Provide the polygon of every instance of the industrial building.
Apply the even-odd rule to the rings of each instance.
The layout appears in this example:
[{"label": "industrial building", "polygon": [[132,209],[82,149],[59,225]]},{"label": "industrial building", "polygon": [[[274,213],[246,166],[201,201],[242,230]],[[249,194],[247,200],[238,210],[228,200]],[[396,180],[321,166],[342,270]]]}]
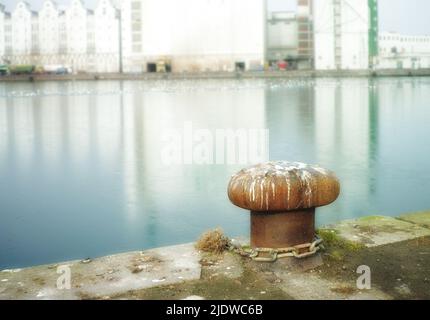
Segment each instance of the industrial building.
[{"label": "industrial building", "polygon": [[430,68],[430,36],[426,36],[404,35],[396,33],[383,32],[379,34],[379,50],[378,69],[413,69]]},{"label": "industrial building", "polygon": [[332,70],[336,69],[351,70],[368,69],[370,64],[370,30],[374,23],[377,25],[377,11],[375,16],[372,15],[373,10],[368,9],[373,5],[376,6],[376,0],[314,0],[313,4],[314,30],[314,42],[315,68],[318,70]]},{"label": "industrial building", "polygon": [[269,15],[267,26],[268,31],[267,56],[270,61],[285,59],[294,67],[307,69],[312,68],[319,70],[356,70],[374,68],[378,54],[378,11],[377,0],[297,0],[297,12],[275,12]]},{"label": "industrial building", "polygon": [[314,37],[313,14],[313,7],[312,0],[297,0],[297,11],[298,33],[298,52],[299,62],[305,62],[305,67],[310,68],[313,66],[314,54]]},{"label": "industrial building", "polygon": [[188,72],[211,71],[255,70],[262,69],[265,59],[265,25],[266,9],[264,0],[184,0],[180,1],[172,0],[127,0],[121,1],[122,23],[122,52],[125,72],[148,72],[155,71],[156,65],[160,60],[166,62],[174,72]]},{"label": "industrial building", "polygon": [[283,59],[290,61],[298,59],[298,26],[296,12],[272,12],[269,16],[267,23],[267,58],[269,62],[276,62]]},{"label": "industrial building", "polygon": [[313,35],[312,0],[299,0],[297,4],[297,12],[273,12],[268,16],[267,25],[267,59],[270,65],[275,64],[277,61],[284,60],[288,62],[288,68],[293,69],[309,69],[313,67]]}]

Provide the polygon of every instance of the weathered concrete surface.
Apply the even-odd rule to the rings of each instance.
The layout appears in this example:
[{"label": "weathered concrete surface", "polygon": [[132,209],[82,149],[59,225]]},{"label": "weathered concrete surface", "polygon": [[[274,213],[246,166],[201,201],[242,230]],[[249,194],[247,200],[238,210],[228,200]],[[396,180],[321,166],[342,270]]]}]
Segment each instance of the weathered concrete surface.
[{"label": "weathered concrete surface", "polygon": [[[326,228],[334,230],[341,238],[354,242],[360,243],[368,247],[372,247],[414,239],[427,236],[430,236],[430,229],[422,227],[416,224],[394,218],[382,216],[372,216],[358,219],[344,221],[334,225],[329,226]],[[428,219],[428,215],[427,218],[421,216],[421,220]]]},{"label": "weathered concrete surface", "polygon": [[423,227],[430,228],[430,211],[423,211],[425,212],[421,212],[406,214],[401,216],[398,218],[404,221],[410,222]]},{"label": "weathered concrete surface", "polygon": [[[402,216],[403,220],[386,217],[370,217],[342,222],[328,227],[337,236],[330,246],[329,241],[325,250],[311,258],[300,260],[290,258],[273,263],[257,263],[229,252],[216,256],[197,252],[192,244],[122,254],[95,259],[91,261],[74,261],[55,265],[41,266],[19,270],[5,270],[0,273],[0,299],[247,299],[251,300],[266,299],[364,299],[368,300],[393,299],[430,299],[430,228],[426,228],[430,216],[428,212]],[[357,290],[357,267],[361,265],[368,265],[372,271],[372,290]],[[57,267],[69,265],[71,270],[72,286],[70,290],[57,290]],[[243,238],[235,241],[245,245],[247,239]],[[359,246],[350,245],[350,242],[363,244]]]},{"label": "weathered concrete surface", "polygon": [[328,280],[323,278],[319,275],[314,273],[289,273],[277,272],[276,274],[282,281],[280,286],[284,291],[297,300],[392,300],[391,296],[386,294],[377,288],[373,288],[370,290],[359,290],[354,287],[354,283],[348,282],[340,282],[332,279]]},{"label": "weathered concrete surface", "polygon": [[223,255],[222,258],[217,256],[217,259],[213,259],[203,258],[201,261],[201,265],[206,266],[206,270],[209,276],[209,277],[213,277],[222,276],[231,279],[235,279],[240,278],[243,274],[243,268],[241,262],[241,257],[238,255],[229,254],[231,255]]},{"label": "weathered concrete surface", "polygon": [[135,290],[112,296],[112,299],[150,300],[171,299],[175,300],[192,299],[198,298],[208,300],[223,300],[228,299],[235,300],[239,299],[250,300],[267,300],[275,299],[286,300],[291,299],[284,291],[279,288],[279,282],[274,279],[267,279],[263,277],[261,272],[253,269],[250,265],[250,261],[239,256],[231,252],[225,252],[219,255],[204,254],[201,261],[202,267],[202,277],[198,280],[155,287],[143,290]]},{"label": "weathered concrete surface", "polygon": [[342,287],[333,290],[343,293],[351,293],[357,290],[356,282],[361,274],[357,274],[358,267],[363,266],[369,266],[369,279],[371,287],[371,291],[363,290],[358,292],[371,293],[376,289],[395,299],[419,299],[430,300],[430,237],[424,237],[411,240],[373,247],[361,247],[360,249],[338,246],[331,246],[323,253],[324,265],[312,271],[321,278],[333,283],[344,283],[348,285],[342,289]]},{"label": "weathered concrete surface", "polygon": [[[57,265],[50,265],[18,270],[8,270],[0,272],[0,299],[64,299],[107,298],[111,295],[132,290],[137,290],[162,285],[169,285],[185,281],[200,279],[201,274],[200,255],[195,250],[193,244],[188,244],[140,252],[135,252],[122,254],[95,259],[86,263],[78,261],[67,262]],[[71,290],[57,290],[57,279],[62,274],[56,274],[59,266],[69,266],[71,271]]]}]

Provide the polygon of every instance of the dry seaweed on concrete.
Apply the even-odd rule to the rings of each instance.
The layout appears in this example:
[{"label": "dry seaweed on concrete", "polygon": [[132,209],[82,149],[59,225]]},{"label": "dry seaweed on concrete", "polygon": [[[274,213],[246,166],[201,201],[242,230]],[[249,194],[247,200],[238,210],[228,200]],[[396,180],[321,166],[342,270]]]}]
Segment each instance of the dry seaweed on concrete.
[{"label": "dry seaweed on concrete", "polygon": [[205,232],[196,243],[196,249],[207,253],[220,254],[228,249],[230,241],[224,234],[221,229],[217,229]]}]

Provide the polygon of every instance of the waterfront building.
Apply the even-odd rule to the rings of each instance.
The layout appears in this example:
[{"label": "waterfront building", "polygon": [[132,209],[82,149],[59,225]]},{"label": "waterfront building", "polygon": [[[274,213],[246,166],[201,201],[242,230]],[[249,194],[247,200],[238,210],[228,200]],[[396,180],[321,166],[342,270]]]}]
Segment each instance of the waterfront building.
[{"label": "waterfront building", "polygon": [[296,12],[272,12],[269,17],[267,23],[267,58],[270,63],[275,63],[280,60],[296,61],[298,58],[298,26]]},{"label": "waterfront building", "polygon": [[313,14],[313,7],[312,0],[297,0],[297,19],[298,27],[297,31],[298,41],[298,68],[304,68],[308,69],[313,67],[314,54],[313,50],[314,46],[314,37]]},{"label": "waterfront building", "polygon": [[57,6],[56,2],[48,0],[44,1],[41,9],[39,12],[39,46],[40,54],[47,56],[56,55],[59,53],[60,35],[60,13]]},{"label": "waterfront building", "polygon": [[15,10],[11,13],[12,25],[12,42],[13,40],[12,52],[14,56],[21,56],[23,59],[23,56],[29,56],[35,53],[36,46],[37,44],[32,40],[36,40],[37,32],[34,30],[33,32],[33,27],[37,26],[35,21],[37,17],[37,13],[33,12],[30,7],[29,4],[23,1],[17,3]]},{"label": "waterfront building", "polygon": [[70,5],[66,8],[65,13],[65,18],[67,34],[67,52],[70,54],[84,54],[87,52],[88,30],[88,17],[91,13],[83,4],[82,0],[71,0]]},{"label": "waterfront building", "polygon": [[72,0],[69,7],[64,11],[62,26],[60,26],[60,35],[63,34],[66,41],[60,44],[63,59],[62,63],[71,67],[74,72],[119,72],[119,21],[118,12],[115,8],[110,0],[99,0],[94,11],[88,10],[81,0]]},{"label": "waterfront building", "polygon": [[44,66],[48,65],[52,66],[59,65],[70,67],[76,72],[119,72],[119,22],[118,11],[109,0],[99,0],[94,12],[87,9],[82,0],[71,0],[68,7],[64,10],[59,10],[57,2],[48,0],[43,2],[41,9],[38,13],[32,11],[29,4],[23,1],[18,2],[11,15],[5,11],[5,7],[0,5],[0,52],[1,60],[13,64],[32,64]]},{"label": "waterfront building", "polygon": [[184,0],[180,2],[173,0],[98,0],[93,12],[87,8],[83,0],[71,0],[64,9],[60,9],[55,1],[45,0],[38,12],[33,11],[27,2],[19,1],[10,14],[0,3],[0,63],[21,64],[32,64],[42,66],[65,66],[76,72],[117,72],[121,70],[132,73],[164,71],[191,72],[250,70],[262,70],[267,61],[269,65],[285,59],[291,69],[346,70],[409,68],[430,68],[430,57],[429,36],[413,36],[379,32],[377,0],[297,0],[297,12],[273,12],[267,15],[266,0],[242,0]]},{"label": "waterfront building", "polygon": [[387,32],[379,33],[379,54],[378,69],[411,69],[430,68],[430,35],[416,36],[418,35],[407,35]]},{"label": "waterfront building", "polygon": [[6,46],[5,23],[6,17],[5,6],[1,4],[0,5],[0,64],[3,63],[2,59],[5,54]]},{"label": "waterfront building", "polygon": [[369,5],[377,0],[313,0],[314,34],[314,49],[315,69],[320,70],[357,70],[369,68],[369,58],[370,54],[369,47],[370,22],[376,18],[370,14]]},{"label": "waterfront building", "polygon": [[110,0],[100,0],[97,5],[94,11],[94,45],[95,55],[97,58],[96,68],[98,72],[119,72],[119,47],[120,43],[119,36],[119,12]]},{"label": "waterfront building", "polygon": [[91,13],[83,4],[82,0],[71,0],[70,5],[65,10],[63,19],[64,19],[65,32],[66,36],[66,45],[67,61],[75,72],[86,71],[90,71],[89,65],[91,61],[88,50],[89,28],[89,17]]},{"label": "waterfront building", "polygon": [[241,0],[185,0],[181,1],[169,0],[121,0],[122,20],[124,71],[131,72],[156,71],[158,61],[164,61],[171,65],[172,71],[178,72],[197,71],[219,71],[250,70],[261,69],[265,60],[265,38],[266,2],[262,0],[250,0],[245,3]]},{"label": "waterfront building", "polygon": [[2,59],[4,63],[8,63],[8,61],[7,57],[11,55],[12,53],[12,23],[11,14],[8,12],[4,12],[3,16],[4,26],[3,28],[4,32],[4,51],[3,49],[4,54],[2,57]]}]

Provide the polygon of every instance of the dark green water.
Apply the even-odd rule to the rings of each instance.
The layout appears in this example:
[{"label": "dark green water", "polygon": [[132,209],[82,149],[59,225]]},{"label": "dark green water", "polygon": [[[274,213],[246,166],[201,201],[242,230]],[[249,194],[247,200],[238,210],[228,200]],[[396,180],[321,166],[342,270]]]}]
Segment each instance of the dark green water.
[{"label": "dark green water", "polygon": [[213,131],[220,129],[270,129],[270,159],[296,161],[319,164],[335,171],[341,180],[343,194],[335,204],[318,210],[317,218],[319,225],[371,214],[396,215],[405,212],[430,209],[430,78],[389,78],[376,80],[363,79],[292,81],[237,80],[221,81],[130,82],[0,83],[0,269],[91,257],[192,241],[205,230],[220,226],[231,236],[248,234],[249,214],[231,205],[225,192],[231,175],[244,165],[165,165],[160,159],[160,138],[168,128],[182,128],[184,123],[192,122],[193,127]]}]

